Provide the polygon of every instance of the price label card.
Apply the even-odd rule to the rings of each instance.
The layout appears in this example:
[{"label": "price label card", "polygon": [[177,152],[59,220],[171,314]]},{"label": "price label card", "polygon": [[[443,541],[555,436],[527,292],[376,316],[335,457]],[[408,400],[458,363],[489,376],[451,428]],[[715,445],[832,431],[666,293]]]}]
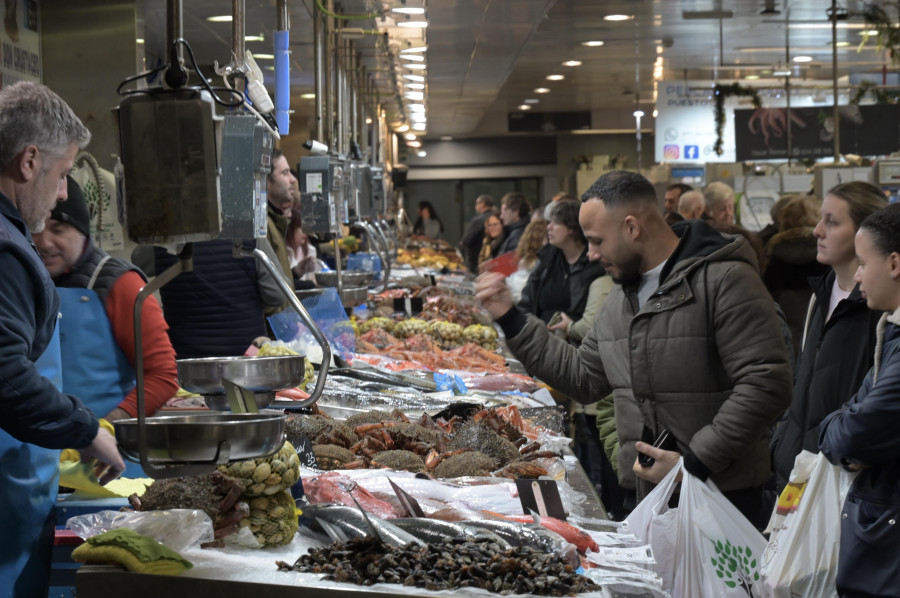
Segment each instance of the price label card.
[{"label": "price label card", "polygon": [[549,516],[565,521],[567,514],[564,509],[556,482],[551,480],[516,479],[515,481],[523,511],[527,515],[535,513],[543,517]]},{"label": "price label card", "polygon": [[301,466],[308,468],[319,469],[315,455],[313,451],[312,445],[308,437],[303,436],[300,441],[299,445],[296,447],[296,451],[299,458]]}]

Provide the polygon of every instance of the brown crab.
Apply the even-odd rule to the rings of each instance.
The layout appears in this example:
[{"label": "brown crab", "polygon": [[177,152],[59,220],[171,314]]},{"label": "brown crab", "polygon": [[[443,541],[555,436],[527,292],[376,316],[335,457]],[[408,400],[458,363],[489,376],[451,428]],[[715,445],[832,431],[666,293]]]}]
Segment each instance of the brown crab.
[{"label": "brown crab", "polygon": [[540,466],[534,463],[526,461],[518,461],[507,464],[506,466],[492,474],[495,477],[501,477],[513,479],[534,478],[547,475],[547,470]]},{"label": "brown crab", "polygon": [[344,447],[331,444],[313,445],[313,452],[316,458],[316,462],[320,469],[326,470],[345,469],[352,469],[365,467],[365,463],[357,458],[351,451]]}]

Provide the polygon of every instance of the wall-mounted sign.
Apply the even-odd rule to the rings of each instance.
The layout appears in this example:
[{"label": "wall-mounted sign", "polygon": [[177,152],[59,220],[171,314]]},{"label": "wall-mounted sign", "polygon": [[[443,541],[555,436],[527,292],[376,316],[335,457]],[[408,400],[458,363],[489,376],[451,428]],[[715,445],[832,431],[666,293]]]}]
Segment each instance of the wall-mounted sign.
[{"label": "wall-mounted sign", "polygon": [[[791,158],[798,159],[829,157],[833,155],[835,129],[832,106],[818,106],[787,109],[782,107],[765,107],[758,109],[735,109],[734,114],[734,132],[737,143],[736,160],[786,159],[788,155],[787,142],[787,127],[790,122],[791,136]],[[842,154],[873,155],[886,155],[900,149],[900,105],[858,105],[839,106],[840,122],[840,150]]]},{"label": "wall-mounted sign", "polygon": [[[713,83],[700,81],[661,81],[658,85],[657,116],[655,120],[655,160],[659,162],[680,163],[735,162],[735,147],[733,127],[726,124],[724,138],[724,153],[719,157],[713,149],[716,139],[714,116]],[[732,108],[726,103],[726,122],[730,124],[732,117]]]},{"label": "wall-mounted sign", "polygon": [[41,81],[40,37],[39,32],[39,0],[7,0],[5,4],[3,28],[0,32],[0,88],[11,85],[21,80]]}]

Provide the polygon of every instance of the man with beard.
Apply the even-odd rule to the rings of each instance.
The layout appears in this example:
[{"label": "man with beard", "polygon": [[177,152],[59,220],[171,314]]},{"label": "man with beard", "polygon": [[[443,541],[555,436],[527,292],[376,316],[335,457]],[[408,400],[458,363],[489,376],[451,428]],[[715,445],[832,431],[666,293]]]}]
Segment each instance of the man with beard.
[{"label": "man with beard", "polygon": [[[272,168],[267,180],[268,219],[267,238],[272,247],[284,274],[285,281],[293,288],[293,275],[287,251],[286,234],[291,215],[291,210],[294,199],[293,188],[297,181],[290,168],[287,159],[281,151],[276,149],[273,153],[271,164]],[[267,308],[266,313],[269,314],[275,311],[280,311],[281,308]]]},{"label": "man with beard", "polygon": [[[579,220],[589,244],[588,257],[601,262],[618,286],[612,290],[579,349],[551,336],[541,322],[516,310],[501,278],[488,272],[477,279],[477,297],[505,331],[509,347],[529,372],[581,403],[590,403],[612,392],[614,397],[620,483],[640,500],[683,457],[686,471],[704,480],[710,477],[730,501],[759,528],[769,516],[764,501],[764,485],[771,473],[768,440],[770,429],[791,399],[791,369],[774,304],[759,276],[754,252],[743,238],[722,235],[703,221],[686,221],[669,228],[658,208],[653,186],[639,174],[617,171],[601,176],[583,196]],[[670,431],[675,450],[657,449],[650,444],[665,428]],[[639,451],[655,459],[652,465],[642,466],[637,459]]]}]

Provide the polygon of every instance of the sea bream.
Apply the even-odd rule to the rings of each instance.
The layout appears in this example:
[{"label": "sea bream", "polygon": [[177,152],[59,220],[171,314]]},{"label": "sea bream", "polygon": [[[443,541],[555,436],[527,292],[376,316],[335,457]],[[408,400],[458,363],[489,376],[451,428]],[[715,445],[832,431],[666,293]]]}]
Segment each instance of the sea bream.
[{"label": "sea bream", "polygon": [[375,536],[391,546],[400,547],[412,542],[419,544],[424,544],[418,538],[392,524],[373,515],[365,513],[358,508],[337,504],[311,504],[302,507],[301,524],[315,531],[325,531],[330,537],[335,530],[342,541],[346,541],[355,537]]}]

